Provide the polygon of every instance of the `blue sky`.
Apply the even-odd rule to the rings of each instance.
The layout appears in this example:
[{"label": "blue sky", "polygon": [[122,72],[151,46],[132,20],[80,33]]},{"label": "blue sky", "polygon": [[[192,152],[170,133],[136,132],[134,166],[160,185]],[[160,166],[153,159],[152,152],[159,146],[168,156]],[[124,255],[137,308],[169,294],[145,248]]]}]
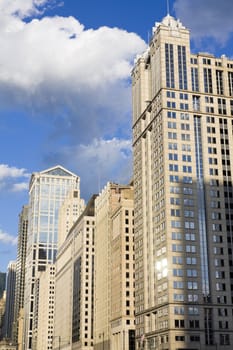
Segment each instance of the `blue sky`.
[{"label": "blue sky", "polygon": [[[0,155],[0,271],[6,271],[8,261],[16,258],[18,216],[22,207],[28,200],[28,181],[32,172],[43,170],[59,163],[81,177],[81,196],[86,199],[105,185],[107,181],[127,182],[131,176],[131,97],[130,74],[135,56],[145,50],[147,42],[155,22],[160,22],[167,12],[167,0],[122,1],[110,0],[1,0],[0,7]],[[229,57],[233,57],[233,0],[224,0],[220,2],[216,0],[170,0],[170,14],[180,19],[184,25],[191,30],[193,52],[203,51],[211,52],[218,56],[225,54]]]}]

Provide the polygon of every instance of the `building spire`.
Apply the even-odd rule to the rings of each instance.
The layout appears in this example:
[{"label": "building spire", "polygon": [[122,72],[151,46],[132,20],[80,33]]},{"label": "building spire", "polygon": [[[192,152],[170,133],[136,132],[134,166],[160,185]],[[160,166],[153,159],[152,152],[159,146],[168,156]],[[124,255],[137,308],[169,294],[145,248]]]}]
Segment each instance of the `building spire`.
[{"label": "building spire", "polygon": [[170,11],[169,0],[167,0],[167,15],[169,16],[170,15]]}]

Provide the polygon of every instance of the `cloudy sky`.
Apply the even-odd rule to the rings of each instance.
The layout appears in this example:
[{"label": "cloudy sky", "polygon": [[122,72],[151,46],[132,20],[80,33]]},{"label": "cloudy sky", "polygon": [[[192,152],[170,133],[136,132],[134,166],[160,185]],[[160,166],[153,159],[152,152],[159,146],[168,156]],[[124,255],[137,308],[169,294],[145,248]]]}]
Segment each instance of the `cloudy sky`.
[{"label": "cloudy sky", "polygon": [[[81,194],[86,200],[104,186],[108,180],[126,183],[132,175],[131,156],[131,97],[130,74],[135,56],[145,50],[154,23],[160,21],[167,14],[167,1],[143,0],[145,1],[121,0],[0,0],[0,7],[0,160],[0,271],[6,271],[8,261],[16,258],[18,215],[22,207],[28,200],[28,182],[33,171],[40,171],[57,164],[61,165],[81,176]],[[170,0],[170,14],[181,19],[182,23],[191,29],[193,51],[207,51],[219,55],[223,54],[233,58],[233,0],[227,0]]]}]

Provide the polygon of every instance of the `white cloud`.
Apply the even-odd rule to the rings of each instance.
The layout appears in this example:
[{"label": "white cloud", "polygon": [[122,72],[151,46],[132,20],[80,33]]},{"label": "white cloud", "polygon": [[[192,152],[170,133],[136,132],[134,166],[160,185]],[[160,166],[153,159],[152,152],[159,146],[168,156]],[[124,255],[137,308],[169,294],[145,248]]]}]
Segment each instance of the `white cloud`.
[{"label": "white cloud", "polygon": [[4,244],[8,244],[15,245],[17,244],[17,237],[11,235],[5,232],[3,232],[0,228],[0,243]]},{"label": "white cloud", "polygon": [[[0,108],[12,107],[17,110],[23,109],[35,118],[40,118],[50,126],[51,135],[44,159],[49,160],[48,164],[56,164],[56,158],[55,151],[61,158],[64,154],[60,147],[59,140],[65,140],[68,145],[65,152],[69,156],[71,168],[77,160],[77,173],[81,176],[79,169],[81,163],[85,184],[89,189],[92,182],[104,184],[109,180],[127,180],[131,171],[130,139],[131,133],[131,92],[130,75],[135,56],[146,49],[146,43],[137,35],[118,28],[111,28],[104,26],[97,29],[86,29],[75,17],[48,17],[32,18],[33,14],[37,15],[38,11],[43,12],[51,1],[15,0],[4,0],[0,6]],[[11,188],[17,190],[25,188],[25,179],[19,180]],[[9,172],[7,180],[12,179],[13,169],[2,167],[2,174]],[[0,166],[0,186],[6,186],[6,177],[1,176]],[[89,160],[94,157],[98,164],[99,169]],[[23,178],[26,170],[18,170]],[[62,164],[67,164],[67,157]]]},{"label": "white cloud", "polygon": [[[133,60],[137,53],[142,52],[146,46],[145,42],[137,35],[117,28],[101,27],[97,29],[86,29],[75,17],[44,17],[40,19],[35,18],[28,22],[24,21],[23,16],[9,15],[13,12],[7,9],[7,15],[0,11],[0,23],[6,22],[4,27],[0,25],[0,45],[1,49],[0,64],[0,106],[12,105],[27,109],[32,113],[39,115],[47,114],[51,120],[52,116],[56,116],[54,135],[58,135],[60,131],[69,137],[75,134],[75,138],[87,143],[95,137],[113,137],[116,130],[125,130],[122,124],[130,125],[131,100],[129,82]],[[35,2],[28,0],[24,6],[24,0],[11,1],[12,6],[17,3],[23,14],[36,12]],[[7,8],[7,0],[2,4],[2,9]]]},{"label": "white cloud", "polygon": [[15,192],[27,191],[29,187],[29,186],[28,182],[23,182],[21,183],[16,183],[12,185],[12,191]]},{"label": "white cloud", "polygon": [[[0,188],[1,190],[6,189],[16,192],[22,191],[28,189],[28,182],[25,182],[25,179],[29,179],[30,174],[23,168],[17,168],[12,166],[12,167],[6,164],[0,164]],[[15,179],[23,181],[15,183]]]},{"label": "white cloud", "polygon": [[26,169],[22,168],[10,167],[9,165],[5,164],[0,164],[0,181],[5,178],[13,178],[24,177],[28,177],[29,175],[26,171]]},{"label": "white cloud", "polygon": [[229,39],[233,32],[233,23],[232,19],[233,7],[233,1],[231,0],[217,1],[219,0],[194,0],[176,0],[174,4],[174,8],[177,16],[182,20],[183,24],[190,28],[192,36],[200,45],[200,41],[201,41],[207,37],[212,38],[219,44],[224,46]]},{"label": "white cloud", "polygon": [[38,14],[40,11],[41,6],[44,6],[47,2],[48,4],[48,0],[1,0],[0,5],[0,9],[1,13],[5,16],[13,16],[17,15],[18,17],[23,18],[34,15],[34,14]]}]

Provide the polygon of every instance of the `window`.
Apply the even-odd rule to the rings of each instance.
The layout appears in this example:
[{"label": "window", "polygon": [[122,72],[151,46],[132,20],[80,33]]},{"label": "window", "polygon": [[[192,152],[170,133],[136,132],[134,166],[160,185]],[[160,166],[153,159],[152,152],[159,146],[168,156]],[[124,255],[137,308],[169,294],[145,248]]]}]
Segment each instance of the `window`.
[{"label": "window", "polygon": [[223,72],[224,71],[216,70],[216,78],[217,94],[219,95],[223,95],[224,91],[223,90]]},{"label": "window", "polygon": [[188,294],[188,301],[191,302],[197,302],[198,300],[198,295],[196,294]]},{"label": "window", "polygon": [[207,139],[208,143],[216,144],[216,138],[214,137],[208,137]]},{"label": "window", "polygon": [[176,103],[173,101],[167,101],[167,107],[170,108],[176,108]]},{"label": "window", "polygon": [[200,96],[193,95],[192,98],[192,106],[194,111],[200,111]]},{"label": "window", "polygon": [[181,113],[180,115],[180,119],[183,120],[189,120],[190,118],[189,119],[189,114],[187,113]]},{"label": "window", "polygon": [[174,228],[181,228],[181,222],[179,221],[172,220],[171,223],[171,227]]},{"label": "window", "polygon": [[180,205],[181,201],[180,198],[172,197],[170,199],[170,204],[175,205]]},{"label": "window", "polygon": [[186,260],[187,265],[196,265],[197,264],[197,260],[196,257],[187,257]]},{"label": "window", "polygon": [[226,115],[226,100],[222,98],[219,98],[217,99],[218,103],[218,113],[221,114]]},{"label": "window", "polygon": [[189,144],[182,144],[182,151],[190,152],[191,150],[191,145]]},{"label": "window", "polygon": [[186,248],[186,252],[189,253],[196,253],[196,246],[192,245],[187,245]]},{"label": "window", "polygon": [[167,97],[171,98],[175,98],[175,92],[173,91],[167,91],[166,95],[167,93]]},{"label": "window", "polygon": [[191,67],[191,71],[192,87],[192,91],[196,91],[197,92],[199,91],[199,87],[198,72],[198,68],[196,67]]},{"label": "window", "polygon": [[184,141],[190,141],[190,134],[183,134],[182,132],[181,136],[181,140]]},{"label": "window", "polygon": [[190,124],[188,124],[182,123],[181,126],[181,130],[190,130]]},{"label": "window", "polygon": [[216,129],[215,131],[215,127],[212,127],[208,126],[207,129],[207,133],[214,133],[215,135]]},{"label": "window", "polygon": [[185,221],[184,226],[186,229],[194,229],[195,227],[195,223],[191,221]]},{"label": "window", "polygon": [[188,314],[191,315],[199,315],[199,311],[198,307],[188,307]]},{"label": "window", "polygon": [[168,155],[168,159],[171,160],[178,161],[178,154],[174,153],[169,153]]},{"label": "window", "polygon": [[219,321],[219,328],[222,329],[228,329],[229,327],[228,321]]},{"label": "window", "polygon": [[232,116],[233,114],[233,100],[230,100],[230,110]]},{"label": "window", "polygon": [[179,88],[185,90],[187,90],[187,73],[186,56],[186,48],[187,47],[178,45],[178,62],[179,80]]},{"label": "window", "polygon": [[168,132],[168,139],[177,139],[177,133],[173,132]]},{"label": "window", "polygon": [[184,307],[182,306],[175,306],[174,309],[174,314],[179,315],[184,315]]},{"label": "window", "polygon": [[217,154],[217,149],[214,147],[208,147],[208,153],[211,154]]},{"label": "window", "polygon": [[228,80],[229,94],[231,96],[233,96],[233,72],[228,72]]},{"label": "window", "polygon": [[182,294],[175,294],[177,293],[173,294],[173,300],[176,301],[180,301],[180,302],[184,301],[184,295]]},{"label": "window", "polygon": [[205,109],[206,113],[214,113],[214,107],[210,106],[206,106]]},{"label": "window", "polygon": [[220,345],[230,345],[230,335],[228,334],[220,334],[219,337]]},{"label": "window", "polygon": [[226,290],[226,286],[225,283],[221,283],[220,282],[216,283],[216,291],[225,291]]},{"label": "window", "polygon": [[165,53],[166,71],[166,86],[169,88],[173,88],[175,87],[174,78],[174,57],[173,48],[173,44],[170,44],[166,43],[165,46]]},{"label": "window", "polygon": [[[205,102],[208,103],[213,103],[214,102],[213,97],[207,96],[205,96]],[[207,117],[207,122],[210,122],[214,123],[214,117]]]},{"label": "window", "polygon": [[194,211],[190,210],[184,210],[184,216],[187,217],[192,217],[193,219],[194,215]]},{"label": "window", "polygon": [[204,91],[207,93],[213,93],[212,75],[212,72],[210,68],[205,68],[203,69],[204,81]]},{"label": "window", "polygon": [[173,264],[179,264],[177,265],[183,264],[183,258],[180,256],[173,256],[172,260]]},{"label": "window", "polygon": [[199,322],[199,320],[189,320],[189,324],[190,328],[199,328],[200,327]]},{"label": "window", "polygon": [[181,214],[179,209],[171,209],[171,216],[180,217],[181,215]]},{"label": "window", "polygon": [[169,178],[170,182],[179,182],[179,176],[177,175],[170,175]]},{"label": "window", "polygon": [[186,103],[180,103],[180,109],[183,110],[188,110],[189,109],[189,105]]},{"label": "window", "polygon": [[195,269],[188,269],[187,272],[187,277],[197,277],[197,270]]},{"label": "window", "polygon": [[172,111],[168,111],[167,113],[167,117],[170,118],[176,119],[176,112]]},{"label": "window", "polygon": [[197,58],[191,58],[190,61],[191,64],[197,64]]},{"label": "window", "polygon": [[193,161],[192,160],[191,155],[189,155],[183,154],[182,157],[182,161],[189,162]]},{"label": "window", "polygon": [[178,165],[176,164],[169,164],[169,171],[171,171],[178,172],[179,170],[178,169]]},{"label": "window", "polygon": [[196,240],[195,235],[194,233],[185,233],[185,237],[186,241],[195,241]]},{"label": "window", "polygon": [[178,148],[177,143],[169,143],[168,145],[168,149],[173,150],[177,150]]},{"label": "window", "polygon": [[194,204],[194,200],[193,199],[185,198],[184,201],[184,205],[187,206],[193,206]]},{"label": "window", "polygon": [[191,195],[193,193],[192,188],[186,187],[183,188],[183,193],[187,195]]},{"label": "window", "polygon": [[175,252],[182,252],[183,250],[183,246],[179,244],[172,244],[172,251]]},{"label": "window", "polygon": [[179,232],[172,232],[172,240],[182,240],[182,234]]},{"label": "window", "polygon": [[194,289],[192,290],[197,290],[198,288],[198,283],[195,281],[188,281],[187,283],[187,287],[189,290]]},{"label": "window", "polygon": [[177,319],[173,320],[175,321],[175,328],[184,328],[185,327],[185,323],[184,320]]},{"label": "window", "polygon": [[187,184],[191,184],[192,182],[192,177],[188,176],[184,176],[183,179],[183,183]]},{"label": "window", "polygon": [[209,175],[217,176],[218,174],[218,169],[212,168],[210,168],[209,171]]},{"label": "window", "polygon": [[183,289],[184,287],[184,283],[181,281],[173,281],[173,288],[176,289]]},{"label": "window", "polygon": [[180,187],[172,186],[170,188],[170,193],[176,193],[176,194],[180,193]]}]

